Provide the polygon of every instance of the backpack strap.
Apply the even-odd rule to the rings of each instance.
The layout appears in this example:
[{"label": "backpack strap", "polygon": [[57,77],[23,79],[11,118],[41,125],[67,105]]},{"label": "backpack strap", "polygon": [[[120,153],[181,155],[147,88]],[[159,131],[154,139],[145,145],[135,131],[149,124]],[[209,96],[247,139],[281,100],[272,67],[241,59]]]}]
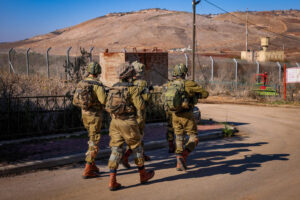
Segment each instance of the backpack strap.
[{"label": "backpack strap", "polygon": [[127,87],[134,86],[134,84],[130,82],[119,82],[117,83],[116,83],[112,86],[115,87],[122,86]]},{"label": "backpack strap", "polygon": [[96,81],[90,80],[83,80],[83,81],[92,85],[104,86],[103,85],[103,84]]}]

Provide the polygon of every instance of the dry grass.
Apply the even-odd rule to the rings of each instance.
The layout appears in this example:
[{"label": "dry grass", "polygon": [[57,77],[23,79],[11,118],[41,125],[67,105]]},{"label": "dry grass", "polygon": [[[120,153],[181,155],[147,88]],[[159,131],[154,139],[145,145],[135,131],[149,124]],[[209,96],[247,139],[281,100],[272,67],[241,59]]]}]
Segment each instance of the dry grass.
[{"label": "dry grass", "polygon": [[66,82],[57,78],[48,79],[36,75],[32,75],[29,77],[25,75],[18,75],[10,74],[6,72],[0,72],[0,97],[6,98],[14,96],[36,96],[59,95],[63,95],[70,94],[75,88],[75,83],[71,82]]}]

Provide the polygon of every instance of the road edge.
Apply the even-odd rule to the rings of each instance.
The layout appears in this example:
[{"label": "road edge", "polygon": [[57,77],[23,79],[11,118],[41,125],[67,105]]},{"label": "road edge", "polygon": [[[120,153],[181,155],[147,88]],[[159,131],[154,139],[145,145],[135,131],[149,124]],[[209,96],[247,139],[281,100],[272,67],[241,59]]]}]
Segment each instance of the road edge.
[{"label": "road edge", "polygon": [[[17,164],[0,167],[0,177],[5,176],[16,174],[19,174],[36,170],[49,168],[66,165],[69,164],[83,162],[85,159],[85,153],[78,153],[80,154],[75,154],[71,155],[40,160]],[[203,133],[199,135],[198,136],[199,141],[202,141],[215,139],[222,138],[223,134],[222,130],[218,130],[213,132]],[[153,141],[145,143],[144,148],[146,150],[153,150],[167,147],[168,145],[167,141],[165,140],[161,140],[157,141]],[[104,149],[106,150],[100,150],[97,159],[104,159],[109,157],[112,150],[108,149]]]}]

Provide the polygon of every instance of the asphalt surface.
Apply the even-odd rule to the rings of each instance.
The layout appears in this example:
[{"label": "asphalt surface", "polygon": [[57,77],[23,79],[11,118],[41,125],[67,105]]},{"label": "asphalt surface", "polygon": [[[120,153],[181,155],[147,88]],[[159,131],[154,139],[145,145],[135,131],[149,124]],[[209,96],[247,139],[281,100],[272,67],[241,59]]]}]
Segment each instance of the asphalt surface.
[{"label": "asphalt surface", "polygon": [[300,112],[299,108],[266,107],[258,106],[203,104],[200,108],[204,118],[212,118],[217,121],[224,121],[235,124],[240,129],[240,136],[235,138],[201,142],[189,158],[187,172],[176,172],[175,167],[175,156],[167,153],[167,149],[161,149],[148,152],[153,161],[147,162],[146,167],[156,170],[156,175],[147,185],[139,185],[139,178],[136,168],[126,170],[121,167],[117,179],[125,187],[121,190],[112,193],[108,189],[108,177],[107,159],[96,162],[103,172],[100,178],[85,180],[80,178],[84,165],[76,164],[49,170],[44,170],[21,175],[0,178],[0,199],[78,199],[189,199],[240,199],[244,200],[265,199],[299,199],[300,193]]}]

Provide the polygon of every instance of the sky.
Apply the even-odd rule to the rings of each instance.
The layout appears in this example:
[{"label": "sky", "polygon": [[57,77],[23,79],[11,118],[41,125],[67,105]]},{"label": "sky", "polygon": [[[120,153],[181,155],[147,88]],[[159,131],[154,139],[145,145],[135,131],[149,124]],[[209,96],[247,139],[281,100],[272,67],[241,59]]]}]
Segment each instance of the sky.
[{"label": "sky", "polygon": [[[192,12],[192,0],[0,0],[0,42],[9,42],[26,39],[34,36],[44,34],[63,28],[75,25],[88,20],[114,12],[122,12],[137,11],[142,9],[157,8],[180,11],[185,11]],[[235,11],[245,11],[248,7],[250,11],[300,9],[300,0],[220,0],[207,0],[217,5],[230,12]],[[213,14],[222,13],[222,11],[210,5],[204,0],[197,6],[197,14]]]}]

